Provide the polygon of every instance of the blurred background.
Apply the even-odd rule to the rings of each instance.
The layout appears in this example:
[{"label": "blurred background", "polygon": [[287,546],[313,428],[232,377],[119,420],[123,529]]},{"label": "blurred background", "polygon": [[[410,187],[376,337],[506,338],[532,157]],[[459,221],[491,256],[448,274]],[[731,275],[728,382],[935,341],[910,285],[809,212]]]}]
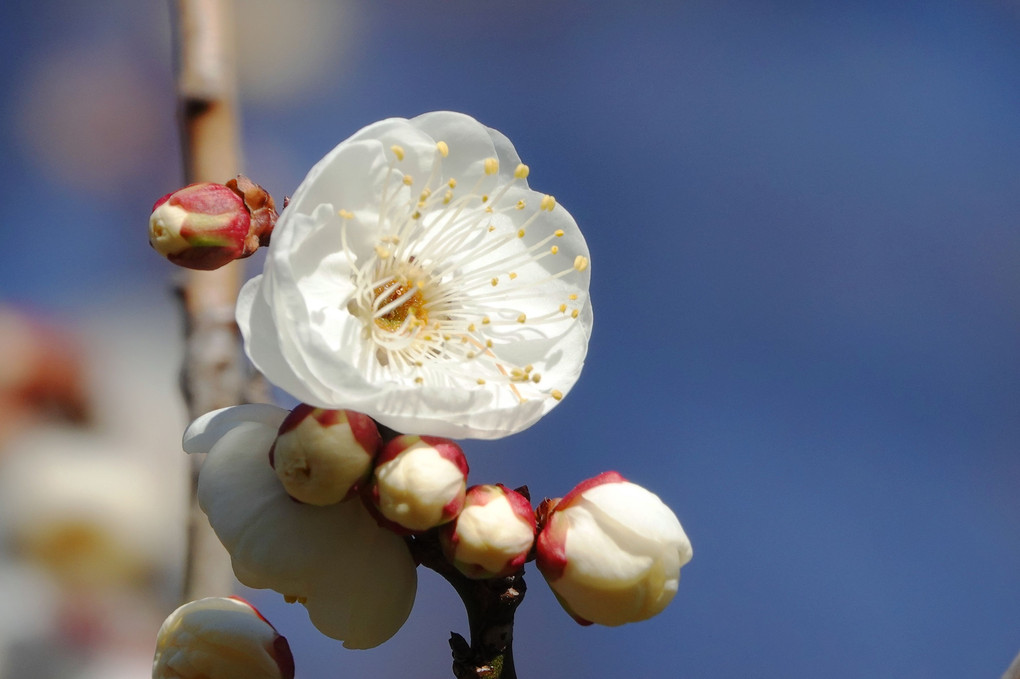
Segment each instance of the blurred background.
[{"label": "blurred background", "polygon": [[[696,549],[672,606],[652,621],[615,629],[578,627],[561,609],[533,567],[516,630],[517,667],[525,677],[998,677],[1020,649],[1020,6],[1011,0],[800,3],[792,0],[558,1],[238,0],[245,171],[281,200],[331,147],[370,121],[440,109],[462,110],[509,135],[530,167],[532,187],[555,195],[579,222],[591,246],[595,327],[585,374],[566,400],[533,429],[500,442],[466,442],[474,483],[529,484],[534,497],[560,496],[581,480],[611,468],[658,493],[679,515]],[[153,200],[181,184],[167,2],[13,0],[0,4],[0,175],[4,184],[0,291],[0,677],[148,677],[157,625],[174,608],[182,537],[184,411],[176,389],[180,328],[170,291],[175,272],[146,245],[146,222]],[[244,592],[291,642],[300,678],[449,676],[448,630],[467,631],[454,591],[427,571],[409,624],[378,650],[351,652],[314,631],[303,609],[270,592]]]}]

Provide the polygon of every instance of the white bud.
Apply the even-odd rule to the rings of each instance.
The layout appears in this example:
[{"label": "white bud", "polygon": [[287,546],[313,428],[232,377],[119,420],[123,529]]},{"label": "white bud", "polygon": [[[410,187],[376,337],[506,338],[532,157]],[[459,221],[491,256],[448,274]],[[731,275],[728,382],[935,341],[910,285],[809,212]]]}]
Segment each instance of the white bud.
[{"label": "white bud", "polygon": [[677,517],[655,494],[626,480],[616,472],[608,472],[580,484],[558,503],[547,516],[536,545],[538,566],[565,609],[581,624],[596,623],[613,626],[647,619],[661,612],[672,599],[677,591],[681,567],[692,559],[692,547]]},{"label": "white bud", "polygon": [[158,632],[152,675],[155,679],[294,679],[294,660],[287,641],[250,604],[234,598],[205,598],[181,606],[166,619]]},{"label": "white bud", "polygon": [[376,463],[371,490],[371,498],[375,506],[386,519],[411,532],[424,531],[447,522],[456,517],[463,507],[467,484],[468,465],[461,449],[454,441],[435,437],[402,435],[390,441],[383,449]]},{"label": "white bud", "polygon": [[440,533],[441,544],[446,558],[466,576],[477,579],[509,576],[523,565],[533,544],[536,525],[534,513],[528,500],[520,494],[497,484],[475,486],[468,490],[463,508],[456,520],[442,529]]},{"label": "white bud", "polygon": [[380,439],[375,423],[368,416],[350,411],[321,409],[302,404],[293,410],[283,422],[270,454],[274,468],[288,494],[302,502],[318,506],[334,504],[346,498],[354,486],[366,478],[379,445]]}]

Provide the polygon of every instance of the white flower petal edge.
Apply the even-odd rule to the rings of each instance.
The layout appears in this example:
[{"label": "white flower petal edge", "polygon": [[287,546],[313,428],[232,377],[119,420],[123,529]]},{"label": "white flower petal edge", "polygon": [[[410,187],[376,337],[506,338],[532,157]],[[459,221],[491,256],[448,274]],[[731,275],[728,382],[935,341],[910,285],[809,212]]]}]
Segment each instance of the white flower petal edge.
[{"label": "white flower petal edge", "polygon": [[250,587],[275,589],[287,598],[304,604],[314,625],[325,635],[344,641],[345,648],[370,648],[383,643],[399,629],[411,610],[416,590],[416,566],[402,538],[378,526],[358,498],[321,508],[292,501],[269,463],[268,452],[287,411],[274,406],[248,405],[216,411],[197,419],[185,432],[185,447],[192,452],[208,452],[199,480],[198,499],[220,541],[227,547],[237,579]]},{"label": "white flower petal edge", "polygon": [[555,406],[579,379],[593,320],[588,294],[589,252],[573,218],[551,197],[528,188],[528,171],[505,136],[460,113],[436,112],[410,119],[390,119],[368,126],[335,148],[311,170],[276,224],[263,273],[247,283],[238,299],[237,318],[250,359],[271,381],[300,400],[319,407],[357,410],[398,431],[455,438],[499,438],[527,428]]}]

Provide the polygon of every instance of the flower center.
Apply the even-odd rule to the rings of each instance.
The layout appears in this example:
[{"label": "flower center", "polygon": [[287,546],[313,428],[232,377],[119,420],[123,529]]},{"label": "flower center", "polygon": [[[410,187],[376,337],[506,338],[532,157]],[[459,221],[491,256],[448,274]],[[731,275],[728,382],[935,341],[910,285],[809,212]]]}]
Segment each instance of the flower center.
[{"label": "flower center", "polygon": [[405,326],[405,322],[411,317],[411,324],[428,324],[428,315],[425,306],[426,302],[420,289],[411,285],[406,281],[398,281],[394,280],[375,287],[373,291],[375,298],[375,308],[388,310],[381,314],[374,317],[375,324],[383,330],[393,333],[398,332]]}]

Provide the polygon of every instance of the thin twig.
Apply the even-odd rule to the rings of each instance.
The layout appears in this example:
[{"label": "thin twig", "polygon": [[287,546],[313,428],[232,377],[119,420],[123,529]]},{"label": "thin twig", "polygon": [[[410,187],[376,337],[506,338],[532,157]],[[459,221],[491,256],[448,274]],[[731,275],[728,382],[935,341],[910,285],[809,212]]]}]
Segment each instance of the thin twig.
[{"label": "thin twig", "polygon": [[[232,0],[171,0],[176,32],[177,82],[185,183],[205,181],[225,182],[239,173]],[[244,366],[233,311],[242,276],[241,266],[235,262],[214,271],[187,271],[178,289],[185,320],[185,362],[182,372],[182,387],[190,416],[194,418],[211,410],[241,403],[244,395]],[[214,535],[196,500],[197,479],[204,455],[190,455],[191,490],[187,558],[182,598],[187,601],[207,596],[228,594],[234,585],[228,555]]]},{"label": "thin twig", "polygon": [[1019,652],[1010,665],[1000,679],[1020,679],[1020,654]]}]

